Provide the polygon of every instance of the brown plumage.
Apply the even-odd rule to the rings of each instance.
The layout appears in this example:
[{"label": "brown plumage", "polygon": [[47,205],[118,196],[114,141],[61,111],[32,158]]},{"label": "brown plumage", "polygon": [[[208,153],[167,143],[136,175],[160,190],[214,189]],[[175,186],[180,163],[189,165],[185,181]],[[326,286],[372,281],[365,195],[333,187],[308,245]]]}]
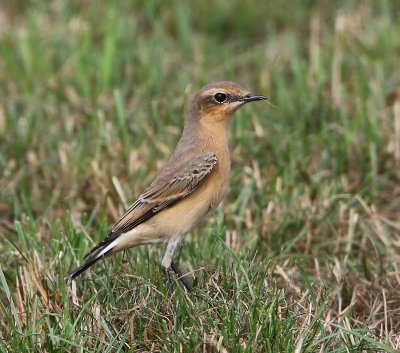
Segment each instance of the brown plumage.
[{"label": "brown plumage", "polygon": [[137,199],[103,240],[90,251],[84,264],[76,269],[66,278],[70,281],[104,256],[108,256],[125,249],[143,244],[167,242],[167,249],[161,265],[170,288],[171,280],[169,272],[171,268],[177,273],[187,289],[191,290],[190,285],[172,260],[176,248],[182,238],[213,212],[223,199],[228,186],[230,167],[230,156],[228,144],[228,126],[232,116],[239,107],[248,102],[267,99],[266,97],[250,93],[236,82],[220,81],[205,86],[195,96],[181,137],[170,159],[151,184]]}]

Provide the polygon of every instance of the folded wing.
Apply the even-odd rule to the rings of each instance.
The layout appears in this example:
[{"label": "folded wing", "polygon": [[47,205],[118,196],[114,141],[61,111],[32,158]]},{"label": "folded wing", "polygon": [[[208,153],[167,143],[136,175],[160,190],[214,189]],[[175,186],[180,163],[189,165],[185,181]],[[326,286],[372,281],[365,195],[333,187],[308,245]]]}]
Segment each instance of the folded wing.
[{"label": "folded wing", "polygon": [[92,255],[96,255],[106,246],[112,242],[122,234],[128,232],[138,225],[149,219],[159,212],[191,194],[205,179],[214,169],[218,161],[214,153],[211,152],[202,154],[189,162],[182,160],[183,165],[167,166],[137,200],[126,212],[104,239],[99,244],[94,247],[86,257],[89,259]]}]

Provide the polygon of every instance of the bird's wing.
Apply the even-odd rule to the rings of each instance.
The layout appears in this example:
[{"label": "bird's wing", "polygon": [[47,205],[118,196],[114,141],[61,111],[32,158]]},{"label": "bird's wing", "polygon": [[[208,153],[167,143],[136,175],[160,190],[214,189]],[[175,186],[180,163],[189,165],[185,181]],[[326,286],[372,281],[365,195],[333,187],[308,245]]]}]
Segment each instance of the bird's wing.
[{"label": "bird's wing", "polygon": [[210,152],[198,156],[189,162],[182,160],[182,168],[170,168],[166,167],[154,181],[127,211],[103,240],[91,250],[87,256],[91,255],[99,249],[102,249],[124,233],[129,231],[141,223],[149,219],[155,214],[192,193],[212,171],[218,162],[217,156],[214,153]]}]

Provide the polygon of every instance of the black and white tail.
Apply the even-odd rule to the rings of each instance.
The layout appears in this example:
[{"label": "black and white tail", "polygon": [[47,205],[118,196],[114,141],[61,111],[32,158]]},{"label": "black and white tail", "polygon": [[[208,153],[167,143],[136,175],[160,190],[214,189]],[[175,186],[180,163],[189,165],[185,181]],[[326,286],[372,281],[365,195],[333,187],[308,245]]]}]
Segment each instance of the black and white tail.
[{"label": "black and white tail", "polygon": [[74,279],[81,274],[98,261],[104,257],[109,253],[110,253],[116,244],[115,240],[109,243],[105,243],[101,244],[101,243],[91,250],[85,257],[85,262],[80,266],[74,270],[65,278],[68,284]]}]

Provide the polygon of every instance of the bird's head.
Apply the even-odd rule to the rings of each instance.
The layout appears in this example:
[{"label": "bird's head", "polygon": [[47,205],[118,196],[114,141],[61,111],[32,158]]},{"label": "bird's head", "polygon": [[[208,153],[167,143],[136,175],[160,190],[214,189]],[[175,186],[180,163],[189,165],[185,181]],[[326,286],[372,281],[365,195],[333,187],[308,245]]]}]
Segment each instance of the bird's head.
[{"label": "bird's head", "polygon": [[253,93],[236,83],[227,81],[219,81],[207,85],[200,90],[196,95],[193,101],[190,114],[191,118],[204,122],[210,123],[219,122],[225,122],[229,121],[233,114],[241,106],[249,102],[264,100],[268,99],[265,96]]}]

